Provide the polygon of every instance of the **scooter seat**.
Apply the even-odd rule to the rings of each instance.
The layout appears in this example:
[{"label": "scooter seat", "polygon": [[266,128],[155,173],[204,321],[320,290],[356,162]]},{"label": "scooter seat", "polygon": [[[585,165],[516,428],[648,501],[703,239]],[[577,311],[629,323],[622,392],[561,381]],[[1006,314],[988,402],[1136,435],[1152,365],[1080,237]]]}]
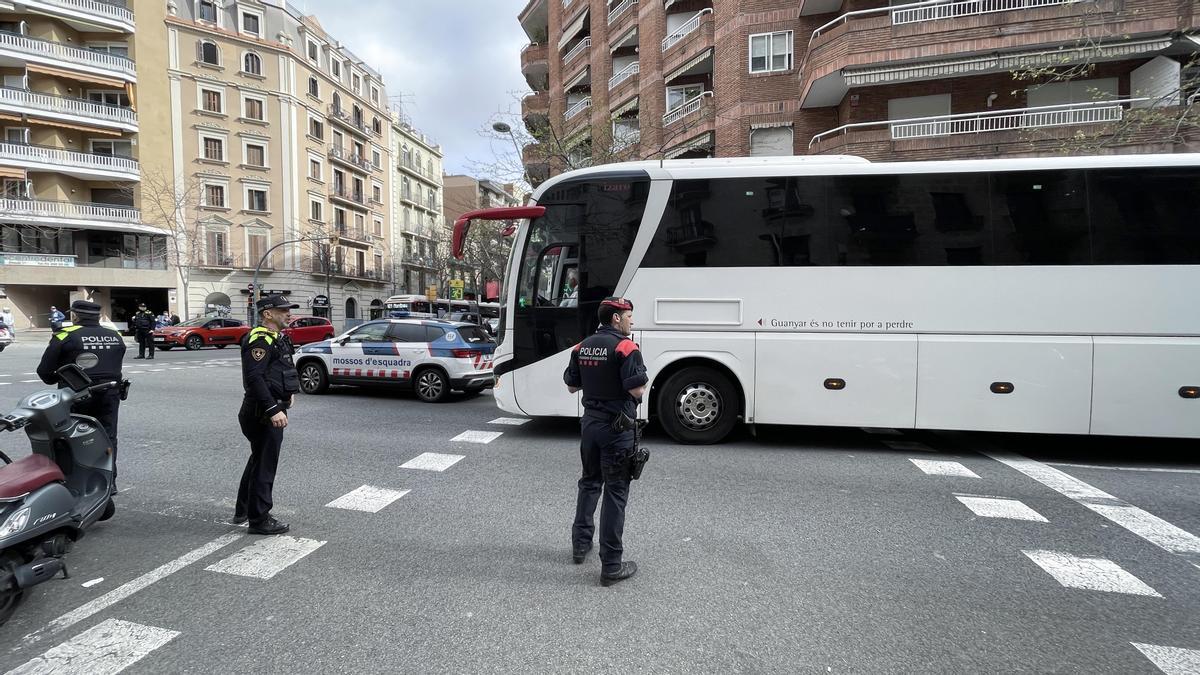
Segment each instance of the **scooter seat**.
[{"label": "scooter seat", "polygon": [[63,473],[54,461],[42,455],[32,454],[15,461],[11,464],[0,467],[0,498],[15,498],[26,494],[42,486],[52,482],[65,480]]}]

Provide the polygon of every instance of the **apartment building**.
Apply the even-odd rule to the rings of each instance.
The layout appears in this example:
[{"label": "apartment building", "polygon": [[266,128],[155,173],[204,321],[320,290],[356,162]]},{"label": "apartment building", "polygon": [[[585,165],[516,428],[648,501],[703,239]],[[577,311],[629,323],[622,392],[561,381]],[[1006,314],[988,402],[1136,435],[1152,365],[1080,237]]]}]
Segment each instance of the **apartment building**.
[{"label": "apartment building", "polygon": [[65,310],[74,299],[88,298],[100,303],[104,317],[121,323],[135,310],[138,299],[163,307],[176,282],[165,260],[166,239],[160,230],[146,225],[134,203],[134,191],[140,180],[138,81],[145,78],[132,43],[136,27],[134,12],[122,3],[90,0],[27,0],[0,3],[0,123],[4,132],[0,144],[0,303],[13,309],[18,329],[47,326],[50,305]]},{"label": "apartment building", "polygon": [[188,276],[186,299],[175,309],[182,317],[227,312],[240,319],[247,315],[249,289],[258,267],[258,285],[266,291],[283,293],[302,306],[301,312],[331,318],[338,327],[381,315],[392,286],[392,123],[382,76],[321,28],[315,17],[303,15],[282,0],[175,0],[153,4],[160,15],[141,19],[136,42],[139,50],[156,55],[155,115],[145,120],[141,138],[155,139],[140,152],[144,172],[173,180],[182,212],[173,229],[188,249],[180,261]]},{"label": "apartment building", "polygon": [[414,127],[398,113],[392,118],[392,152],[397,161],[392,197],[394,255],[396,292],[403,294],[424,294],[429,286],[440,282],[438,246],[443,239],[441,227],[443,218],[443,155],[441,147]]},{"label": "apartment building", "polygon": [[1150,0],[956,0],[937,2],[858,0],[530,0],[518,18],[531,42],[521,53],[521,68],[532,91],[521,105],[525,124],[540,142],[525,149],[525,163],[535,182],[567,168],[616,159],[796,154],[857,154],[876,161],[1053,154],[1071,150],[1070,140],[1081,135],[1107,139],[1103,152],[1174,151],[1190,147],[1146,124],[1133,130],[1122,122],[1153,107],[1169,118],[1195,98],[1196,54],[1200,47],[1195,4]]},{"label": "apartment building", "polygon": [[[458,216],[471,211],[482,209],[518,206],[523,202],[524,196],[514,184],[503,184],[490,180],[463,175],[448,175],[444,177],[445,193],[445,240],[449,240],[452,227]],[[468,256],[461,260],[448,257],[445,278],[464,280],[464,297],[470,299],[495,300],[499,292],[499,281],[508,249],[488,251],[476,259]]]}]

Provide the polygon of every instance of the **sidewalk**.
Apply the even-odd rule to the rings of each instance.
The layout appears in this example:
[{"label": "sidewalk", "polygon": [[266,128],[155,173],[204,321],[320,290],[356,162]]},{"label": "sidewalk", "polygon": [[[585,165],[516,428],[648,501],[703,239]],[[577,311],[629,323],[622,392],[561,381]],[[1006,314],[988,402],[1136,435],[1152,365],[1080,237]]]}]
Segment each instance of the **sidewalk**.
[{"label": "sidewalk", "polygon": [[[29,329],[18,330],[16,343],[35,343],[42,344],[47,342],[51,339],[52,331],[48,328],[27,328]],[[131,336],[122,336],[126,344],[136,347],[137,343],[135,337]]]}]

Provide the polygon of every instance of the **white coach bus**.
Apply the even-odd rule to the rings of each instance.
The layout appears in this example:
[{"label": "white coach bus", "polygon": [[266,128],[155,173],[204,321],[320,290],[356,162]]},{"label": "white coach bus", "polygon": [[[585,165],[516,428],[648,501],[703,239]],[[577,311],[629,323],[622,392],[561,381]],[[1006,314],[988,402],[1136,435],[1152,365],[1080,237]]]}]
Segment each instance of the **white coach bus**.
[{"label": "white coach bus", "polygon": [[873,164],[855,157],[735,158],[632,163],[597,167],[556,176],[538,188],[530,206],[468,213],[456,224],[456,242],[473,220],[520,219],[502,295],[501,334],[495,360],[496,400],[504,411],[533,416],[578,416],[582,405],[561,383],[571,348],[595,329],[597,304],[607,295],[625,296],[635,303],[635,334],[649,371],[652,387],[639,415],[657,417],[671,437],[687,443],[718,443],[740,422],[752,424],[821,425],[1200,438],[1200,155],[1180,154]]}]

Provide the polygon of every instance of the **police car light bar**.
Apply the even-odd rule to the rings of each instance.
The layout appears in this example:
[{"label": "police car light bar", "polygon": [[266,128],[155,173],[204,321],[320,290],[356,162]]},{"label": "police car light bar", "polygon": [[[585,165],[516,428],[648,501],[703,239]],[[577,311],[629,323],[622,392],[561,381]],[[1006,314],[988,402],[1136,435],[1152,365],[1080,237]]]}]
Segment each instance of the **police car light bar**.
[{"label": "police car light bar", "polygon": [[[465,241],[472,220],[511,220],[542,217],[545,213],[545,207],[539,206],[523,206],[521,207],[508,207],[484,209],[469,212],[459,217],[456,221],[453,228],[452,251],[455,259],[463,259]],[[505,228],[504,235],[508,236],[515,232],[514,227]]]}]

